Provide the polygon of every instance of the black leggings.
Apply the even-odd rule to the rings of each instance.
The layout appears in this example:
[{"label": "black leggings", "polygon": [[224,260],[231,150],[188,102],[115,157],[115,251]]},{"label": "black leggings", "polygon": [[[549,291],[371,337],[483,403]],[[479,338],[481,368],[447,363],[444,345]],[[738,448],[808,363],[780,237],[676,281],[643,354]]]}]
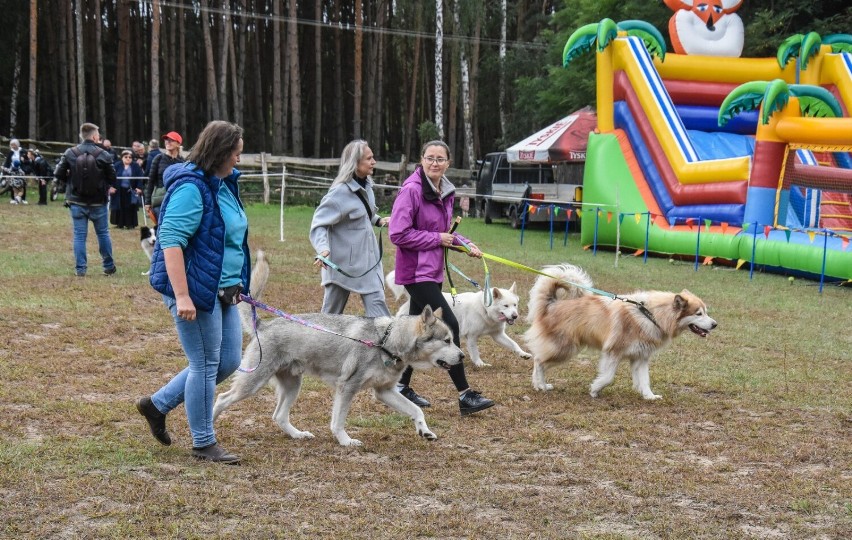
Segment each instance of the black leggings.
[{"label": "black leggings", "polygon": [[[459,324],[452,310],[441,291],[442,284],[435,282],[422,282],[404,286],[410,297],[409,315],[420,315],[427,305],[434,310],[442,307],[442,319],[449,327],[453,334],[453,340],[456,346],[460,346],[459,331]],[[466,390],[469,386],[466,377],[463,362],[451,367],[449,371],[450,377],[458,391]],[[413,369],[409,366],[403,373],[399,382],[407,387],[410,383]]]}]

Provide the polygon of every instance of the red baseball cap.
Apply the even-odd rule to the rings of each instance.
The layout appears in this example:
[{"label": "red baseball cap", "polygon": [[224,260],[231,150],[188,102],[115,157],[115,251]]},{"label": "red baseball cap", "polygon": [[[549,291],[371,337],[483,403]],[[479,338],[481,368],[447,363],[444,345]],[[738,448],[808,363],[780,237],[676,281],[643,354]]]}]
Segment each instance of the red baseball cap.
[{"label": "red baseball cap", "polygon": [[172,131],[162,136],[162,139],[170,139],[178,143],[178,144],[182,144],[182,138],[180,134],[174,131]]}]

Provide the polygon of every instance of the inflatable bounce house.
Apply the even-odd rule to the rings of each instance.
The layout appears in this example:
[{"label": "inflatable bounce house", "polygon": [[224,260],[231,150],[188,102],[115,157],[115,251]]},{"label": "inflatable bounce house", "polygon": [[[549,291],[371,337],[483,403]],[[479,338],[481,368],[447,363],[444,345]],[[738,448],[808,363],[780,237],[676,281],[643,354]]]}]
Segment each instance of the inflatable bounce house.
[{"label": "inflatable bounce house", "polygon": [[743,24],[735,12],[743,0],[710,0],[694,6],[691,0],[664,0],[675,12],[669,28],[676,53],[666,54],[664,37],[651,25],[642,21],[615,22],[609,19],[577,29],[566,44],[562,58],[566,66],[579,55],[595,50],[598,130],[590,135],[586,159],[581,235],[584,245],[624,247],[647,252],[694,257],[696,265],[717,262],[832,281],[852,279],[852,157],[852,35],[841,34],[822,37],[815,33],[789,37],[779,49],[777,58],[740,58],[743,42]]}]

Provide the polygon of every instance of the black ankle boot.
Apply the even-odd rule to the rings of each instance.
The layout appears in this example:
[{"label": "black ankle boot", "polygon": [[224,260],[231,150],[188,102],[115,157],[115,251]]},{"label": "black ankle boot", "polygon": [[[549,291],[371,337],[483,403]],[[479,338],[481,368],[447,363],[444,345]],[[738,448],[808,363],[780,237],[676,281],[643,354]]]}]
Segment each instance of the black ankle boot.
[{"label": "black ankle boot", "polygon": [[152,435],[162,444],[167,446],[171,445],[171,439],[165,425],[166,415],[160,412],[155,406],[149,396],[145,396],[136,402],[136,407],[139,412],[148,422]]}]

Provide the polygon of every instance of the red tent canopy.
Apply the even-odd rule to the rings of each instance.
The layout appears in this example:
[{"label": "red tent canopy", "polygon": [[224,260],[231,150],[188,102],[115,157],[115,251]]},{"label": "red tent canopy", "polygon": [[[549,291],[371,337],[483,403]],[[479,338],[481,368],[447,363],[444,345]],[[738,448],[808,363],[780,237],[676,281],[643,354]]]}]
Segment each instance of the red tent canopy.
[{"label": "red tent canopy", "polygon": [[560,120],[507,149],[508,161],[513,163],[518,162],[541,163],[584,161],[589,133],[595,130],[597,123],[595,112],[587,106]]}]

